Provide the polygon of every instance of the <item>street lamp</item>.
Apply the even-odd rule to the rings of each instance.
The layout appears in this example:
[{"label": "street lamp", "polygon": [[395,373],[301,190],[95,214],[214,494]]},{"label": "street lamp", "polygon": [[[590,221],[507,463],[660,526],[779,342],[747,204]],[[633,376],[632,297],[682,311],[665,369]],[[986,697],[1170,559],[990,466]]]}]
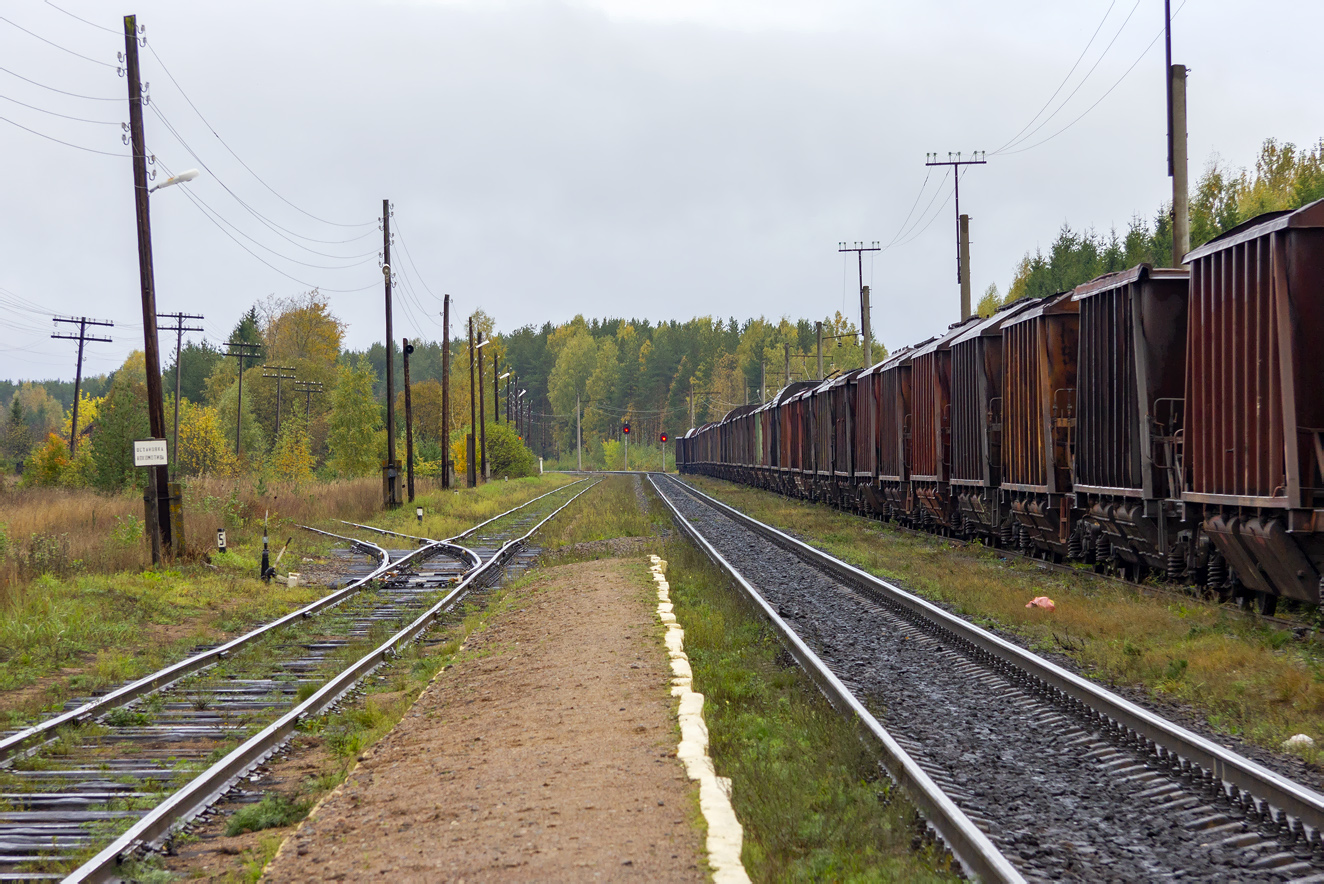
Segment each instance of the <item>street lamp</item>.
[{"label": "street lamp", "polygon": [[[499,401],[500,381],[505,380],[511,377],[512,372],[506,371],[498,376],[494,385],[494,421],[500,422],[500,405]],[[507,396],[506,423],[510,424],[510,412],[511,408],[510,389],[511,384],[507,382]]]},{"label": "street lamp", "polygon": [[162,188],[184,183],[193,180],[200,174],[198,169],[190,169],[168,178],[164,181],[149,188],[148,192],[151,193]]}]

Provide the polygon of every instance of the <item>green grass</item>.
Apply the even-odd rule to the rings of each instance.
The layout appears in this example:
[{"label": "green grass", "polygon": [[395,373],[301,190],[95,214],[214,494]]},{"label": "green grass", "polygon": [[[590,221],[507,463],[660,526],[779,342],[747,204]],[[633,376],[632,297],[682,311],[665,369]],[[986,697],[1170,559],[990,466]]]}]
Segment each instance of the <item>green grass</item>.
[{"label": "green grass", "polygon": [[[1065,574],[1041,568],[1033,562],[978,546],[957,546],[938,538],[905,532],[871,520],[721,481],[698,477],[694,485],[754,517],[795,534],[834,555],[927,598],[941,602],[982,625],[995,626],[1023,637],[1035,651],[1067,653],[1089,677],[1111,684],[1134,685],[1156,697],[1188,704],[1201,712],[1214,729],[1280,752],[1282,741],[1299,732],[1324,742],[1324,650],[1314,642],[1296,641],[1289,633],[1260,624],[1240,612],[1191,598],[1145,595],[1131,587],[1087,574]],[[1027,601],[1043,594],[1055,599],[1055,612],[1025,608]],[[1320,761],[1320,748],[1298,751],[1312,764]]]},{"label": "green grass", "polygon": [[271,792],[264,795],[257,803],[245,805],[231,815],[226,827],[225,834],[231,837],[248,832],[254,832],[291,825],[303,819],[311,806],[311,802],[292,799],[279,793]]},{"label": "green grass", "polygon": [[[105,574],[78,573],[63,578],[48,574],[0,595],[0,711],[8,716],[3,725],[13,727],[73,697],[121,684],[183,657],[195,646],[249,630],[326,594],[325,587],[301,586],[292,589],[256,579],[261,552],[260,531],[230,532],[230,552],[211,556],[213,567],[200,561],[180,563],[160,570],[138,569]],[[552,475],[488,484],[456,493],[427,492],[417,498],[426,511],[421,533],[435,537],[448,536],[572,480],[566,476]],[[273,557],[288,535],[295,537],[281,567],[298,571],[300,557],[324,553],[338,543],[283,524],[271,534]],[[412,508],[402,508],[372,520],[383,527],[420,534]],[[354,533],[329,513],[319,526],[338,533]]]},{"label": "green grass", "polygon": [[834,881],[867,882],[955,880],[947,869],[948,859],[930,848],[912,849],[920,830],[914,808],[880,771],[876,755],[864,741],[858,725],[834,711],[803,672],[799,670],[739,592],[687,541],[674,541],[665,546],[671,595],[694,673],[694,689],[706,695],[704,714],[710,735],[710,751],[719,774],[732,779],[732,803],[745,831],[743,861],[753,881]]}]

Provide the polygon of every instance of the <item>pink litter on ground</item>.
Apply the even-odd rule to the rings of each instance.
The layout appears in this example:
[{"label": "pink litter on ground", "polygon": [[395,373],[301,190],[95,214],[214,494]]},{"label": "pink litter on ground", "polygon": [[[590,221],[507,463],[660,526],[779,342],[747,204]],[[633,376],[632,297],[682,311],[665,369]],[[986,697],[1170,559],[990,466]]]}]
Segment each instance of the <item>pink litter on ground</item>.
[{"label": "pink litter on ground", "polygon": [[1055,611],[1055,605],[1052,599],[1042,596],[1032,599],[1026,606],[1027,608],[1036,607],[1040,607],[1050,611]]}]

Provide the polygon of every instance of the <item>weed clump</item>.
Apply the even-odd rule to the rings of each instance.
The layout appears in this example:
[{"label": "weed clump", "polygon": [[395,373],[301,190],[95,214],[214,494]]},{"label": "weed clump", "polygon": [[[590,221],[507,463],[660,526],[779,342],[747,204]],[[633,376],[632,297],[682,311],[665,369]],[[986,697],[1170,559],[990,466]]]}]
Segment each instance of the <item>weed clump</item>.
[{"label": "weed clump", "polygon": [[232,815],[227,825],[225,834],[231,837],[248,832],[255,832],[273,828],[285,827],[301,820],[306,816],[311,806],[310,802],[293,800],[279,793],[266,793],[259,802],[242,807]]}]

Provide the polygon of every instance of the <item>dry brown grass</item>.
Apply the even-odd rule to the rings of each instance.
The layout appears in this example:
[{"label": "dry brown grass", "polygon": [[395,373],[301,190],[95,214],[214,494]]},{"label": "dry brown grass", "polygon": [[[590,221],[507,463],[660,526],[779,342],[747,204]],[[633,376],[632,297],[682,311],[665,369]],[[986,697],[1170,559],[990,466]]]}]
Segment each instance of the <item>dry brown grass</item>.
[{"label": "dry brown grass", "polygon": [[[1187,703],[1199,710],[1214,728],[1276,750],[1287,737],[1300,732],[1324,743],[1324,652],[1314,643],[1293,640],[1292,634],[1264,626],[1239,612],[1190,598],[1145,595],[1129,586],[1083,574],[1063,574],[989,549],[956,546],[937,538],[911,534],[856,516],[711,479],[698,478],[696,486],[759,519],[800,536],[832,554],[928,598],[942,602],[976,622],[1015,632],[1037,650],[1065,652],[1092,676],[1109,683],[1139,686],[1156,696]],[[1057,604],[1054,612],[1024,607],[1031,597],[1048,594]],[[1316,761],[1317,750],[1305,750],[1309,760]]]}]

